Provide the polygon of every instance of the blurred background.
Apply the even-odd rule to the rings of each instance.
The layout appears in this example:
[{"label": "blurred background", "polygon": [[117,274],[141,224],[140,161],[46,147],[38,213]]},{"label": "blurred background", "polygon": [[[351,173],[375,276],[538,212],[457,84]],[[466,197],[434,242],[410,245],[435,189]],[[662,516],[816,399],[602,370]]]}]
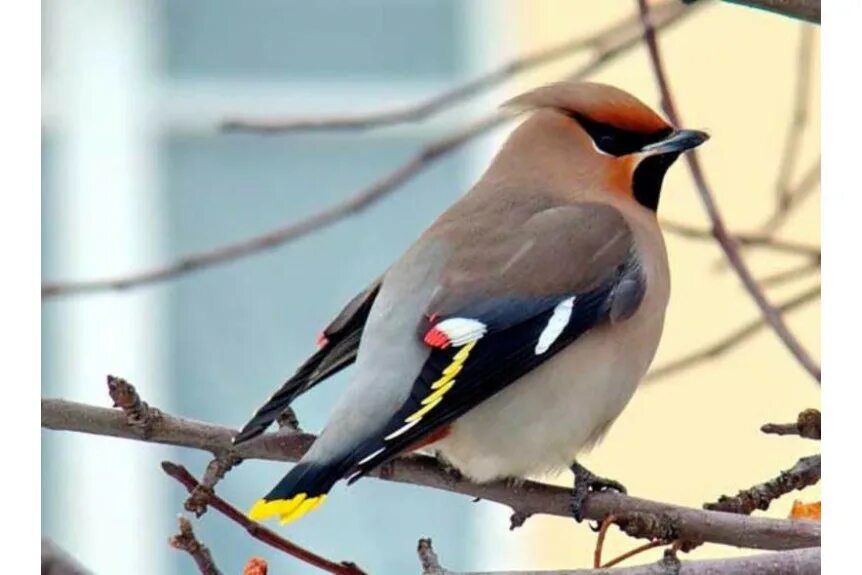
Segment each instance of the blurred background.
[{"label": "blurred background", "polygon": [[[592,56],[584,51],[530,71],[426,121],[359,133],[242,134],[219,131],[223,119],[239,116],[269,117],[371,112],[420,101],[525,54],[596,32],[635,14],[635,3],[579,0],[356,0],[276,1],[42,0],[42,269],[44,281],[106,277],[141,270],[295,221],[357,192],[433,140],[494,109],[503,99],[566,75]],[[130,379],[149,403],[173,414],[237,427],[314,348],[314,337],[347,300],[385,269],[445,207],[457,199],[480,174],[512,125],[506,125],[446,156],[370,209],[282,247],[150,286],[124,291],[51,298],[43,300],[42,395],[108,406],[103,378],[110,373]],[[706,1],[659,37],[685,127],[706,129],[713,137],[700,154],[731,230],[760,232],[777,211],[776,188],[798,182],[819,160],[819,27],[730,4]],[[757,430],[764,421],[792,421],[803,407],[819,407],[819,386],[801,369],[770,330],[762,329],[727,350],[644,385],[601,445],[583,461],[590,469],[623,482],[637,496],[694,506],[770,478],[813,450],[803,439],[766,437]],[[445,565],[456,570],[587,567],[596,535],[567,519],[536,517],[510,533],[507,508],[429,489],[369,480],[335,489],[325,506],[282,533],[328,557],[356,561],[370,573],[416,573],[415,540],[430,536]],[[166,546],[186,492],[158,469],[161,459],[179,460],[199,475],[209,459],[205,453],[93,436],[42,431],[42,532],[96,573],[193,573],[189,557]],[[665,332],[655,368],[712,345],[760,315],[713,241],[667,236],[674,285]],[[225,573],[238,573],[249,556],[264,556],[273,573],[312,573],[313,569],[258,543],[212,511],[194,526]],[[589,78],[625,88],[658,110],[659,102],[645,50],[640,45],[616,57]],[[286,465],[248,460],[217,486],[221,496],[245,509],[285,473]],[[704,212],[682,161],[667,178],[660,214],[668,220],[707,230]],[[780,237],[819,246],[819,197],[807,194],[774,232]],[[295,402],[304,430],[320,430],[350,371]],[[820,355],[819,301],[814,300],[788,313],[789,326],[816,358]],[[746,249],[746,258],[761,279],[805,264],[797,255]],[[819,284],[819,268],[768,287],[771,300],[785,302]],[[789,166],[784,150],[796,114],[800,73],[808,77],[798,151]],[[607,558],[638,544],[613,531],[606,546]],[[694,557],[726,555],[735,551],[708,545],[694,551]],[[793,496],[775,502],[767,515],[786,517]],[[819,500],[819,487],[799,497]],[[544,479],[570,485],[569,475]]]}]

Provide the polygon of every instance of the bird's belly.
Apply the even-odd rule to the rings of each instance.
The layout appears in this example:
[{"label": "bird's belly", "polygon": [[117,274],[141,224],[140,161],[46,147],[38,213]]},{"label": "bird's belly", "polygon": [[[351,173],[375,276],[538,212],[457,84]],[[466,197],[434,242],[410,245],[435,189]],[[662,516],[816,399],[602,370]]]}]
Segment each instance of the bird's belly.
[{"label": "bird's belly", "polygon": [[534,370],[456,420],[447,436],[430,447],[471,479],[482,482],[500,478],[523,477],[560,470],[570,466],[578,452],[596,442],[618,416],[630,399],[653,358],[660,338],[663,320],[663,308],[661,313],[645,315],[638,313],[625,322],[592,330]]}]

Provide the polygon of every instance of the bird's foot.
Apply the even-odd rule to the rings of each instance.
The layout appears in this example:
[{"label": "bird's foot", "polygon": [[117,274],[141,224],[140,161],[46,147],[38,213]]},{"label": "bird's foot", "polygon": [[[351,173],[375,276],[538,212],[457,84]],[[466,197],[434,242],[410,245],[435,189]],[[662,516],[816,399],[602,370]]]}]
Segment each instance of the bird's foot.
[{"label": "bird's foot", "polygon": [[575,461],[571,468],[574,474],[575,479],[570,506],[572,515],[576,522],[580,523],[583,519],[583,506],[587,497],[591,493],[602,492],[612,490],[625,494],[627,491],[623,485],[617,481],[601,477],[596,475]]},{"label": "bird's foot", "polygon": [[464,480],[464,476],[461,471],[438,454],[435,455],[441,469],[447,477],[448,480],[456,483]]}]

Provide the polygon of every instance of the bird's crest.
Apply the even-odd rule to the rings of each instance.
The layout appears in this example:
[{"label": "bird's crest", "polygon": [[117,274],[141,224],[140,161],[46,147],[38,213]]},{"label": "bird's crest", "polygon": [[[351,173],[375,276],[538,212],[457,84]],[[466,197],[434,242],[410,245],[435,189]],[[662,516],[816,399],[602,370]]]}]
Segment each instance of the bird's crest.
[{"label": "bird's crest", "polygon": [[668,130],[669,124],[645,104],[627,92],[609,85],[597,83],[564,81],[537,88],[509,100],[503,104],[502,108],[517,112],[545,108],[557,109],[569,115],[585,118],[594,123],[609,125],[625,131],[643,134],[651,134]]}]

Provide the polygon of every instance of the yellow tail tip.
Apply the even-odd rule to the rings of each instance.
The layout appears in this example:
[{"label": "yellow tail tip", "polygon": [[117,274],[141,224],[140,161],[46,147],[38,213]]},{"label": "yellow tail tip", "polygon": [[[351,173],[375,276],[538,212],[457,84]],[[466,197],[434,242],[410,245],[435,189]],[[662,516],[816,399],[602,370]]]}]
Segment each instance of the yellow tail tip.
[{"label": "yellow tail tip", "polygon": [[308,497],[306,493],[300,493],[290,499],[281,499],[271,500],[261,499],[257,501],[248,513],[249,518],[255,521],[261,521],[277,515],[280,517],[280,523],[283,525],[293,521],[299,518],[323,503],[326,497],[325,494],[313,497]]}]

